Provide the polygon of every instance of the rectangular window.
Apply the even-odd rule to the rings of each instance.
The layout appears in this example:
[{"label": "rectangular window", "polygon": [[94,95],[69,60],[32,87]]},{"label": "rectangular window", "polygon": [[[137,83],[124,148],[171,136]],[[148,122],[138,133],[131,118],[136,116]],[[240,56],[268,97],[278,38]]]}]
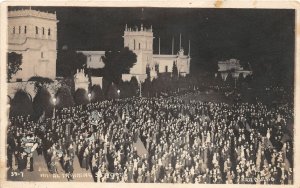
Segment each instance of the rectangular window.
[{"label": "rectangular window", "polygon": [[48,32],[48,36],[50,36],[51,35],[51,31],[49,27]]},{"label": "rectangular window", "polygon": [[168,66],[165,66],[165,72],[168,72]]},{"label": "rectangular window", "polygon": [[21,26],[19,26],[19,34],[21,34]]},{"label": "rectangular window", "polygon": [[44,58],[44,55],[42,51],[41,54],[41,58]]},{"label": "rectangular window", "polygon": [[135,44],[136,44],[134,39],[134,51],[135,49]]},{"label": "rectangular window", "polygon": [[36,34],[38,34],[38,27],[36,25],[35,29],[36,27]]},{"label": "rectangular window", "polygon": [[18,78],[17,77],[16,82],[22,82],[22,78]]},{"label": "rectangular window", "polygon": [[45,32],[44,27],[43,26],[42,31],[43,36]]},{"label": "rectangular window", "polygon": [[27,27],[25,25],[24,30],[25,35],[27,32]]}]

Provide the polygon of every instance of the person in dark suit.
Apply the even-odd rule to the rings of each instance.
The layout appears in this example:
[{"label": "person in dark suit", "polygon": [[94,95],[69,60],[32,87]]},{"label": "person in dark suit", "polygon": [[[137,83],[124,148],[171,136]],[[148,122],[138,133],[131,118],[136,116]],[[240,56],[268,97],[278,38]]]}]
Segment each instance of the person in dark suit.
[{"label": "person in dark suit", "polygon": [[30,172],[34,171],[34,167],[32,166],[34,166],[34,162],[33,155],[32,153],[29,154],[30,162]]},{"label": "person in dark suit", "polygon": [[22,170],[26,169],[27,163],[27,159],[26,154],[27,153],[23,152],[19,154],[18,161],[18,170],[20,171],[24,171]]}]

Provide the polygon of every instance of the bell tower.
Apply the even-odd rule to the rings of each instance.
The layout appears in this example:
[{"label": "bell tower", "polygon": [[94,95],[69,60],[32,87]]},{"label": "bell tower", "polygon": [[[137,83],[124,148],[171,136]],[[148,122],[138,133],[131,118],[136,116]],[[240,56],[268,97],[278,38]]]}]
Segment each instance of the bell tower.
[{"label": "bell tower", "polygon": [[34,10],[30,8],[31,9],[8,11],[8,52],[14,52],[22,55],[22,64],[21,66],[22,70],[18,71],[16,75],[13,76],[12,81],[26,81],[30,78],[34,76],[38,76],[45,77],[52,79],[56,79],[56,70],[57,48],[57,21],[56,13],[51,13]]},{"label": "bell tower", "polygon": [[127,47],[134,52],[137,56],[137,61],[135,65],[131,68],[130,73],[130,74],[137,75],[142,75],[146,74],[146,68],[145,68],[147,65],[151,67],[153,63],[153,39],[154,39],[153,35],[152,26],[149,28],[144,27],[142,23],[139,29],[137,26],[130,28],[126,24],[123,39],[124,37],[124,47]]}]

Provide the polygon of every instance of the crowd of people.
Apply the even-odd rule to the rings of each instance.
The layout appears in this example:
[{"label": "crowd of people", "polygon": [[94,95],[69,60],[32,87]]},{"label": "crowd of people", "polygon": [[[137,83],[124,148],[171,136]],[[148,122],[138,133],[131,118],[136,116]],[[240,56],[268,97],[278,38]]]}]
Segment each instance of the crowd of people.
[{"label": "crowd of people", "polygon": [[[269,106],[259,103],[254,104],[246,103],[228,104],[224,103],[204,102],[193,100],[185,101],[182,96],[172,96],[163,98],[139,98],[135,97],[131,98],[102,101],[68,108],[57,109],[54,117],[45,119],[41,121],[31,121],[29,117],[14,117],[10,119],[10,124],[7,131],[7,147],[8,165],[11,169],[16,163],[19,171],[27,169],[33,171],[34,157],[33,152],[37,151],[38,155],[43,155],[50,173],[58,173],[57,168],[60,164],[67,175],[68,181],[73,179],[75,157],[79,159],[80,168],[85,169],[93,175],[95,182],[177,183],[226,184],[293,184],[293,137],[288,126],[293,126],[293,105],[285,104]],[[133,143],[142,142],[145,153]]]}]

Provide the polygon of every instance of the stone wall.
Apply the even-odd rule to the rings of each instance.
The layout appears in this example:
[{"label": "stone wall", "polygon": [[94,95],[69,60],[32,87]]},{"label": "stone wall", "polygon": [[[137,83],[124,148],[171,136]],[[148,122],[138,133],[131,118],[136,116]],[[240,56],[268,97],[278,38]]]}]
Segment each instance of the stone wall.
[{"label": "stone wall", "polygon": [[[23,90],[25,91],[31,96],[32,100],[33,100],[35,96],[37,91],[36,92],[35,85],[35,81],[28,81],[24,82],[13,82],[7,83],[7,94],[12,100],[15,94],[18,90]],[[60,86],[60,84],[59,82],[55,80],[54,82],[50,84],[46,84],[45,86],[48,90],[51,95],[54,96],[57,91],[57,90]]]},{"label": "stone wall", "polygon": [[101,89],[103,85],[103,77],[91,77],[92,85],[100,85]]}]

